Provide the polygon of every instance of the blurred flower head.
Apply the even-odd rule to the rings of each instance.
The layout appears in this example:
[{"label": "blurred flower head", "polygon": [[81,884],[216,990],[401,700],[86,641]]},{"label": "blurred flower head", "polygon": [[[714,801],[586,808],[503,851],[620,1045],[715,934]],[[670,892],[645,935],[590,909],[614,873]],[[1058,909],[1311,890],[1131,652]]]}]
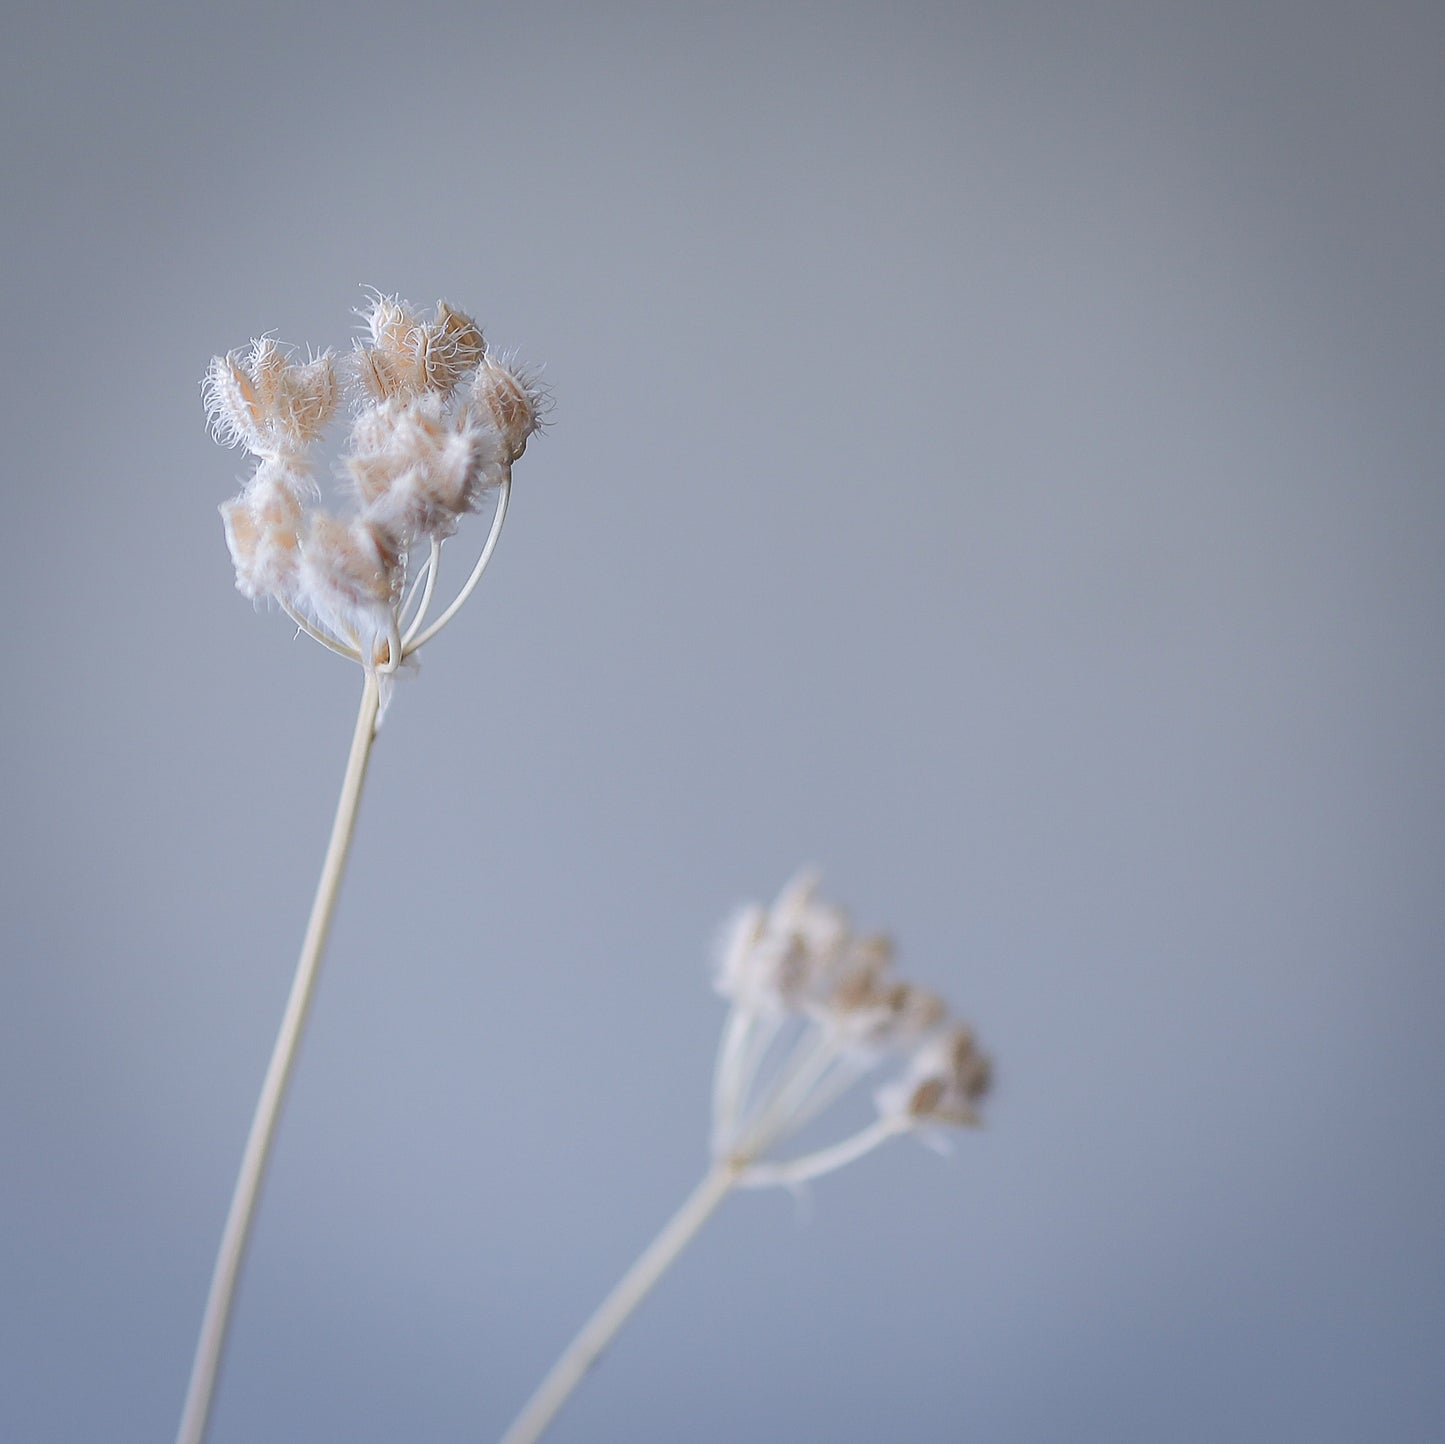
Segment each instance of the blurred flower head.
[{"label": "blurred flower head", "polygon": [[[978,1108],[991,1083],[991,1066],[966,1027],[951,1018],[941,997],[896,976],[892,946],[886,936],[856,932],[846,912],[821,898],[817,876],[806,872],[787,885],[772,906],[744,908],[723,933],[714,985],[732,1004],[719,1053],[714,1092],[714,1152],[740,1169],[744,1183],[798,1182],[846,1163],[897,1133],[978,1124]],[[879,1116],[863,1133],[799,1159],[779,1160],[774,1151],[840,1100],[861,1078],[891,1064],[897,1076],[874,1094]]]}]

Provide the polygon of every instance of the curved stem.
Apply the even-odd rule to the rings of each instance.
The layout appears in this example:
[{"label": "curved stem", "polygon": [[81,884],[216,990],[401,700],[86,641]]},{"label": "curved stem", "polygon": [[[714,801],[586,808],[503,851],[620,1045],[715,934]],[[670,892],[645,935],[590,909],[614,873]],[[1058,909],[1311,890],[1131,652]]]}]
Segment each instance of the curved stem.
[{"label": "curved stem", "polygon": [[838,1143],[799,1157],[774,1163],[751,1164],[737,1180],[741,1186],[750,1188],[783,1185],[795,1185],[820,1176],[855,1161],[893,1137],[908,1131],[912,1125],[907,1119],[892,1116],[881,1118]]},{"label": "curved stem", "polygon": [[747,1041],[746,1047],[739,1064],[731,1131],[735,1132],[742,1113],[747,1109],[760,1069],[783,1028],[785,1020],[782,1015],[768,1015],[762,1019]]},{"label": "curved stem", "polygon": [[395,673],[401,664],[404,654],[397,614],[393,611],[388,616],[386,661],[376,664],[376,671],[381,675],[385,676]]},{"label": "curved stem", "polygon": [[869,1065],[849,1056],[836,1059],[814,1086],[805,1104],[799,1107],[792,1117],[789,1132],[796,1134],[829,1108],[853,1087],[869,1070]]},{"label": "curved stem", "polygon": [[[402,639],[403,648],[409,645],[421,627],[429,610],[433,598],[438,576],[441,545],[436,539],[432,537],[429,555],[424,565],[426,573],[424,587],[416,613],[412,618]],[[405,615],[405,606],[401,615]]]},{"label": "curved stem", "polygon": [[731,1133],[735,1120],[739,1098],[740,1066],[756,1020],[756,1014],[734,1003],[721,1038],[714,1071],[713,1106],[713,1133],[715,1152],[719,1142]]},{"label": "curved stem", "polygon": [[177,1439],[179,1444],[200,1444],[205,1435],[240,1272],[283,1101],[311,1001],[348,854],[375,730],[378,707],[378,682],[367,673],[336,815],[291,990],[255,1111],[215,1265]]},{"label": "curved stem", "polygon": [[777,1143],[798,1130],[793,1117],[805,1103],[811,1091],[837,1056],[840,1046],[836,1036],[823,1032],[810,1043],[805,1039],[800,1040],[792,1057],[786,1062],[756,1114],[744,1127],[741,1154],[750,1158],[760,1157]]},{"label": "curved stem", "polygon": [[511,475],[509,469],[500,484],[496,509],[486,542],[470,576],[456,597],[439,618],[403,647],[403,656],[417,650],[437,634],[450,620],[467,600],[478,583],[490,560],[500,536],[508,505],[511,485]]},{"label": "curved stem", "polygon": [[405,597],[397,612],[400,623],[405,626],[426,583],[428,575],[432,568],[435,545],[433,550],[421,564],[406,591]]},{"label": "curved stem", "polygon": [[504,1436],[501,1444],[534,1444],[595,1362],[633,1312],[737,1182],[740,1174],[735,1166],[724,1164],[715,1166],[605,1300],[545,1378],[540,1387]]},{"label": "curved stem", "polygon": [[359,650],[341,643],[320,630],[311,623],[282,597],[278,595],[277,599],[282,608],[299,629],[316,641],[339,655],[358,662],[362,660]]}]

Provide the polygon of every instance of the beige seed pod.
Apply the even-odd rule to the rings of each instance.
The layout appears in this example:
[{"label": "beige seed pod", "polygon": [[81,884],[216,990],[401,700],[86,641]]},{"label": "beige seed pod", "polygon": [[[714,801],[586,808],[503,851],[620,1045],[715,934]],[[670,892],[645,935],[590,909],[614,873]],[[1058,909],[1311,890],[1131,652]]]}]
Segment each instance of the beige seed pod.
[{"label": "beige seed pod", "polygon": [[282,381],[282,404],[290,433],[305,446],[319,439],[335,411],[340,397],[333,358],[326,353],[311,362],[290,366]]},{"label": "beige seed pod", "polygon": [[339,636],[356,641],[368,658],[388,635],[403,578],[396,542],[383,529],[360,517],[348,522],[322,512],[313,513],[302,545],[299,578],[302,597],[318,617]]},{"label": "beige seed pod", "polygon": [[220,507],[227,542],[235,568],[237,589],[253,600],[269,595],[285,598],[293,591],[298,558],[298,541],[303,512],[300,495],[305,479],[296,479],[268,462],[241,494]]},{"label": "beige seed pod", "polygon": [[541,413],[545,403],[545,393],[534,380],[518,369],[514,369],[488,351],[482,359],[473,384],[473,395],[506,445],[513,461],[524,453],[528,439],[539,429]]},{"label": "beige seed pod", "polygon": [[246,354],[232,353],[212,360],[202,389],[215,438],[227,445],[241,445],[257,456],[300,456],[320,435],[337,406],[338,394],[332,359],[327,354],[305,364],[292,361],[286,349],[269,337],[257,339]]},{"label": "beige seed pod", "polygon": [[391,357],[405,357],[414,353],[414,335],[419,325],[418,318],[399,297],[375,294],[371,304],[363,314],[376,348]]},{"label": "beige seed pod", "polygon": [[445,301],[438,301],[436,321],[421,330],[421,360],[427,386],[433,391],[448,394],[477,368],[486,352],[482,331],[472,318],[451,308]]}]

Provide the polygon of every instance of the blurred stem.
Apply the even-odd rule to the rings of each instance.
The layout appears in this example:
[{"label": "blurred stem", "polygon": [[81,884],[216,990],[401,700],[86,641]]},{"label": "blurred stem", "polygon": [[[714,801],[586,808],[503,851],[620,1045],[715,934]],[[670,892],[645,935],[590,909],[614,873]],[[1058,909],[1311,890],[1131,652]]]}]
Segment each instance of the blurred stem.
[{"label": "blurred stem", "polygon": [[821,1033],[809,1043],[806,1036],[799,1041],[792,1056],[786,1061],[751,1121],[745,1126],[740,1151],[750,1158],[759,1158],[781,1140],[796,1131],[795,1117],[804,1106],[811,1091],[838,1056],[841,1045],[836,1033]]},{"label": "blurred stem", "polygon": [[736,1160],[723,1160],[713,1168],[598,1309],[556,1364],[503,1438],[502,1444],[532,1444],[542,1435],[570,1395],[641,1302],[739,1180],[745,1166]]},{"label": "blurred stem", "polygon": [[894,1137],[909,1131],[913,1124],[907,1116],[890,1116],[879,1119],[840,1142],[808,1154],[774,1164],[756,1164],[740,1180],[745,1187],[796,1186],[850,1164]]},{"label": "blurred stem", "polygon": [[178,1435],[178,1444],[200,1444],[205,1436],[238,1281],[287,1086],[310,1005],[349,850],[375,732],[379,692],[374,674],[367,673],[336,815],[292,986],[253,1118],[214,1269]]}]

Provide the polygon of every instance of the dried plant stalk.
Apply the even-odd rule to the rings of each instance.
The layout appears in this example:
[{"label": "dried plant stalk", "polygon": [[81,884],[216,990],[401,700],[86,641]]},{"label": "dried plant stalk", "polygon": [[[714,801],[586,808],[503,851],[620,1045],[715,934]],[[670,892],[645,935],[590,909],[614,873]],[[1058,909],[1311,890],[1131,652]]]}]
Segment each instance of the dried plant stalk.
[{"label": "dried plant stalk", "polygon": [[[446,626],[475,589],[494,553],[507,512],[514,464],[539,426],[546,397],[532,376],[489,350],[475,321],[440,301],[433,319],[424,319],[398,298],[375,293],[363,314],[369,334],[345,363],[326,353],[303,361],[269,337],[254,341],[248,351],[214,358],[202,388],[213,432],[225,444],[242,446],[257,462],[241,494],[220,507],[239,591],[251,599],[275,601],[305,634],[364,669],[362,698],[333,828],[289,997],[250,1129],[211,1282],[178,1435],[178,1444],[200,1444],[206,1435],[241,1270],[282,1107],[314,990],[352,838],[371,749],[399,667]],[[347,390],[354,401],[349,450],[343,460],[359,509],[349,520],[313,505],[317,492],[311,454]],[[453,601],[428,625],[445,545],[465,516],[492,504],[494,517],[480,556]]]},{"label": "dried plant stalk", "polygon": [[367,674],[335,818],[293,982],[254,1115],[216,1261],[178,1435],[178,1444],[200,1444],[206,1431],[238,1280],[282,1105],[313,995],[347,860],[376,729],[379,687],[374,675]]},{"label": "dried plant stalk", "polygon": [[[796,1187],[846,1166],[895,1137],[917,1132],[937,1144],[942,1128],[978,1125],[978,1106],[991,1085],[991,1063],[977,1048],[970,1029],[951,1019],[940,997],[893,977],[891,943],[881,936],[855,934],[845,912],[817,898],[817,879],[806,872],[786,888],[770,909],[750,907],[737,916],[725,936],[715,986],[732,1004],[719,1047],[713,1087],[712,1168],[558,1359],[501,1443],[534,1444],[645,1297],[734,1188]],[[901,1073],[874,1093],[878,1118],[848,1137],[806,1154],[779,1159],[775,1152],[883,1063],[902,1060]]]}]

